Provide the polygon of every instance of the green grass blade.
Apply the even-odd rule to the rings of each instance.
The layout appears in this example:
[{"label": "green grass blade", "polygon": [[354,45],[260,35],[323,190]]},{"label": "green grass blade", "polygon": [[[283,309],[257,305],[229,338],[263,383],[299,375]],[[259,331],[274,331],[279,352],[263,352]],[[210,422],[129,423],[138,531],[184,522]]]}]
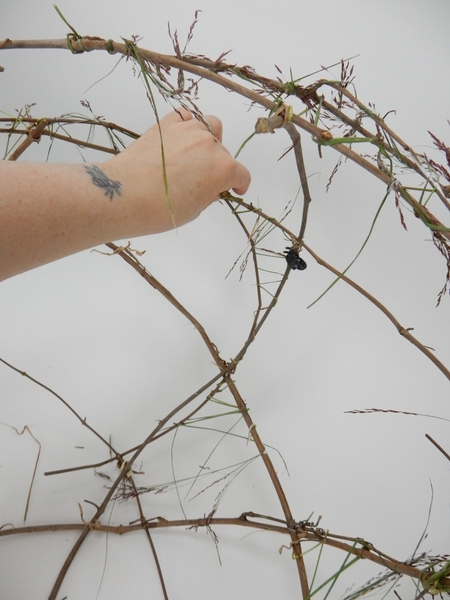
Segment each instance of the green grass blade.
[{"label": "green grass blade", "polygon": [[386,201],[389,195],[391,190],[391,186],[389,186],[388,190],[377,210],[369,231],[360,249],[354,258],[346,268],[342,272],[326,289],[320,296],[309,305],[306,307],[309,309],[321,299],[342,277],[351,267],[355,262],[358,258],[364,249],[369,239],[372,234],[375,224]]}]

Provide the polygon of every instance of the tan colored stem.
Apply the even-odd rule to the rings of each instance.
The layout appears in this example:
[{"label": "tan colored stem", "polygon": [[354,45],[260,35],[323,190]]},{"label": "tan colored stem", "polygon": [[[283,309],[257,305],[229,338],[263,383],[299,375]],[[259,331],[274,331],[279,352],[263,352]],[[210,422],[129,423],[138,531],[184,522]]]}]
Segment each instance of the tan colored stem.
[{"label": "tan colored stem", "polygon": [[[335,534],[313,527],[303,527],[299,524],[295,524],[296,528],[290,532],[287,526],[252,520],[243,515],[241,517],[223,518],[210,518],[169,520],[158,516],[155,520],[129,525],[103,525],[99,522],[93,523],[90,531],[122,535],[146,529],[161,529],[177,527],[189,528],[195,530],[201,527],[214,526],[238,526],[288,535],[294,534],[301,540],[315,543],[319,542],[365,560],[368,560],[394,572],[419,580],[423,578],[423,571],[412,565],[395,559],[380,552],[371,544],[360,538],[352,538]],[[54,524],[13,528],[8,529],[4,528],[0,529],[0,538],[5,536],[60,531],[77,531],[82,530],[87,526],[82,523],[70,523],[68,524]],[[450,577],[440,579],[441,586],[450,586]]]},{"label": "tan colored stem", "polygon": [[378,300],[363,288],[346,276],[341,273],[322,259],[305,244],[303,246],[320,265],[326,268],[356,290],[365,297],[380,310],[384,313],[397,329],[400,335],[406,339],[430,359],[446,378],[450,380],[450,372],[440,360],[425,346],[411,334],[409,328],[404,328],[389,310]]},{"label": "tan colored stem", "polygon": [[[84,37],[80,39],[71,38],[72,52],[81,53],[88,51],[99,50],[130,56],[130,46],[135,54],[156,66],[161,64],[184,71],[188,71],[200,77],[211,81],[250,100],[254,103],[261,105],[270,110],[275,110],[279,105],[260,94],[241,85],[215,72],[220,69],[220,65],[206,59],[201,60],[204,66],[199,66],[187,57],[180,58],[140,48],[130,42],[127,44],[119,43],[94,37]],[[339,152],[373,175],[388,186],[393,183],[392,177],[358,154],[345,144],[334,144],[329,147]],[[11,40],[7,38],[0,43],[0,50],[5,49],[21,48],[36,49],[40,48],[51,49],[69,49],[68,39],[42,40]],[[442,235],[450,241],[450,231],[445,231],[444,225],[425,207],[404,189],[402,195],[412,207],[417,215],[421,216],[425,223],[429,222],[435,227],[443,228]],[[322,137],[323,130],[298,115],[293,115],[292,122],[318,139]],[[234,71],[238,71],[237,66]]]}]

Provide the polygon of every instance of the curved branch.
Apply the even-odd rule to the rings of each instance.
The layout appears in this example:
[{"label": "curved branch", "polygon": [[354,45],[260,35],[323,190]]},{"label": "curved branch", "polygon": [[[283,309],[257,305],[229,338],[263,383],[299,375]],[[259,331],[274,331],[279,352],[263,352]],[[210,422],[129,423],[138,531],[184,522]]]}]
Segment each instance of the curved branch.
[{"label": "curved branch", "polygon": [[[69,50],[75,54],[97,50],[106,51],[110,54],[119,53],[125,56],[133,55],[158,67],[162,64],[167,67],[173,67],[182,71],[187,71],[202,78],[207,79],[260,105],[271,111],[277,110],[279,103],[270,100],[262,95],[218,74],[217,70],[225,70],[224,65],[202,58],[202,66],[197,66],[192,58],[186,57],[177,57],[139,48],[133,42],[119,43],[109,40],[86,36],[81,38],[70,37],[70,46],[68,38],[51,40],[12,40],[8,38],[0,42],[0,49],[62,49]],[[394,179],[374,164],[353,151],[348,145],[340,143],[333,143],[330,147],[342,154],[373,175],[388,186],[394,184]],[[432,229],[438,229],[450,241],[450,231],[424,206],[418,201],[405,189],[399,185],[402,197],[406,200],[425,224]],[[291,119],[297,126],[306,131],[318,140],[322,139],[323,130],[299,116],[294,114]],[[239,68],[227,66],[227,70],[233,74],[239,74]],[[250,74],[245,78],[251,81]],[[286,85],[282,88],[286,94]]]}]

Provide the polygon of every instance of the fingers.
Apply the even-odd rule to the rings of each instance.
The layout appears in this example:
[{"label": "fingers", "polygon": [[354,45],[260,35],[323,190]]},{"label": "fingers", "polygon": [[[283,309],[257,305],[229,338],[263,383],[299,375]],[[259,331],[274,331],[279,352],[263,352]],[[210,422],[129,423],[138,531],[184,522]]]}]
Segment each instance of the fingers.
[{"label": "fingers", "polygon": [[179,108],[166,115],[161,121],[161,125],[164,126],[173,123],[177,123],[184,122],[189,123],[189,127],[200,128],[200,129],[205,128],[211,131],[211,132],[218,141],[222,142],[222,122],[215,115],[203,115],[204,122],[196,118],[192,113],[187,110],[182,108]]},{"label": "fingers", "polygon": [[233,175],[233,179],[228,187],[233,189],[236,194],[241,195],[245,194],[249,187],[251,180],[251,176],[249,171],[242,164],[235,160],[235,171]]},{"label": "fingers", "polygon": [[221,120],[216,117],[212,115],[206,115],[205,118],[204,116],[205,120],[209,125],[211,130],[211,132],[216,138],[219,142],[222,142],[222,124]]},{"label": "fingers", "polygon": [[164,116],[160,121],[165,123],[169,122],[173,122],[188,121],[194,118],[191,112],[185,109],[180,107]]},{"label": "fingers", "polygon": [[208,128],[220,144],[220,149],[228,155],[225,161],[230,165],[231,160],[231,167],[226,169],[228,176],[226,184],[226,189],[232,189],[237,194],[244,194],[247,190],[250,184],[251,178],[249,171],[239,162],[235,160],[230,156],[228,151],[222,144],[222,123],[220,119],[213,115],[207,115],[203,117],[209,127],[198,119],[194,117],[192,113],[182,108],[180,108],[165,116],[161,121],[161,127],[172,124],[178,124],[195,129],[203,129]]}]

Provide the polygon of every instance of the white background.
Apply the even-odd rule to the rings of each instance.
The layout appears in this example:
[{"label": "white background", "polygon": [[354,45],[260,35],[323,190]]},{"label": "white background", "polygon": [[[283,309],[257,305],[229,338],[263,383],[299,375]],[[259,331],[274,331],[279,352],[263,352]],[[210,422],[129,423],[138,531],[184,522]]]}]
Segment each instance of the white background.
[{"label": "white background", "polygon": [[[305,256],[309,269],[292,275],[279,303],[237,371],[236,381],[264,441],[280,451],[290,473],[275,451],[271,452],[296,520],[322,517],[321,526],[337,534],[364,537],[385,553],[404,561],[412,554],[425,527],[434,488],[428,535],[420,550],[436,554],[449,552],[448,463],[424,437],[427,432],[449,450],[447,421],[391,414],[351,415],[344,411],[374,407],[449,417],[448,381],[419,351],[407,343],[377,309],[341,282],[312,309],[305,309],[332,281],[332,276]],[[115,39],[141,35],[141,47],[171,53],[167,22],[185,39],[196,9],[202,10],[189,51],[213,58],[230,49],[229,62],[251,65],[261,74],[276,78],[275,64],[288,76],[300,77],[355,54],[356,89],[363,103],[373,102],[381,115],[393,110],[387,121],[415,149],[435,156],[427,129],[449,143],[449,4],[445,1],[283,0],[276,2],[182,0],[168,2],[59,0],[59,8],[79,33]],[[216,373],[196,330],[119,258],[86,252],[3,282],[0,288],[0,357],[54,389],[121,451],[141,442],[159,419]],[[102,502],[105,481],[90,470],[46,478],[43,472],[108,459],[108,451],[54,396],[0,364],[0,522],[20,527],[37,448],[31,437],[13,432],[27,425],[43,447],[26,524],[80,522],[79,502],[88,518],[94,508],[83,501]],[[146,252],[141,261],[201,322],[225,359],[235,356],[248,333],[256,303],[250,267],[240,283],[237,269],[224,279],[247,242],[227,208],[217,203],[193,223],[174,232],[135,240],[133,246]],[[1,51],[0,110],[10,114],[33,101],[32,115],[42,117],[82,111],[79,100],[88,99],[95,113],[140,133],[155,122],[142,85],[124,60],[105,80],[118,58],[102,52],[75,56],[63,50]],[[297,572],[288,551],[277,551],[288,540],[276,535],[218,528],[221,567],[213,542],[204,532],[160,530],[153,535],[171,598],[300,598]],[[349,275],[373,294],[446,364],[450,364],[448,297],[435,309],[437,294],[444,282],[445,265],[421,223],[405,210],[409,232],[403,231],[391,197],[383,210],[367,247]],[[321,161],[314,144],[303,135],[312,196],[306,242],[335,268],[343,269],[359,250],[385,191],[382,185],[350,163],[342,166],[328,194],[324,190],[338,154],[327,148]],[[90,534],[77,556],[57,598],[79,599],[162,598],[148,544],[143,533],[120,537]],[[0,597],[6,600],[45,599],[78,534],[62,532],[0,538]],[[252,172],[252,185],[245,198],[277,217],[299,191],[292,154],[276,162],[290,142],[283,132],[252,140],[239,157]],[[137,484],[151,486],[171,482],[173,464],[178,479],[195,475],[219,439],[215,433],[185,429],[153,446],[143,455]],[[68,31],[49,1],[1,0],[0,38],[23,39],[63,38]],[[234,517],[247,510],[283,517],[274,492],[260,461],[253,462],[228,488],[217,515]],[[223,118],[225,144],[233,153],[251,132],[261,109],[249,110],[248,101],[205,83],[200,89],[200,109]],[[183,518],[174,488],[142,497],[147,517]],[[213,456],[210,468],[225,467],[254,456],[254,448],[243,439],[228,437]],[[375,565],[358,564],[335,586],[330,597],[339,598],[353,581],[357,586],[380,571]],[[223,482],[183,505],[189,518],[207,515]],[[103,521],[123,525],[139,517],[134,502],[112,504]],[[325,579],[343,561],[345,555],[327,550],[318,578]],[[51,161],[81,161],[78,150],[59,145],[50,154]],[[45,160],[48,146],[44,140],[22,159]],[[297,231],[301,213],[300,199],[286,223]],[[266,244],[281,253],[287,242],[277,233]],[[218,430],[232,426],[232,418],[213,421]],[[414,587],[402,587],[402,599],[414,597]],[[273,259],[266,264],[281,273],[283,261]],[[84,152],[85,160],[104,160],[99,154]],[[312,569],[318,553],[306,557]],[[247,436],[243,423],[235,431]],[[102,470],[114,477],[114,466]]]}]

